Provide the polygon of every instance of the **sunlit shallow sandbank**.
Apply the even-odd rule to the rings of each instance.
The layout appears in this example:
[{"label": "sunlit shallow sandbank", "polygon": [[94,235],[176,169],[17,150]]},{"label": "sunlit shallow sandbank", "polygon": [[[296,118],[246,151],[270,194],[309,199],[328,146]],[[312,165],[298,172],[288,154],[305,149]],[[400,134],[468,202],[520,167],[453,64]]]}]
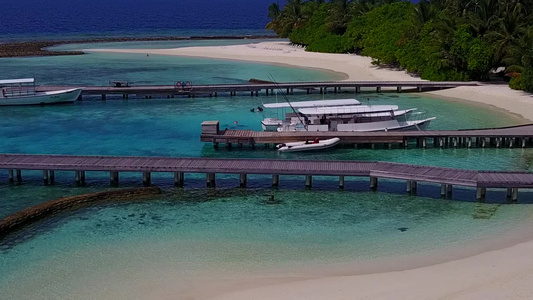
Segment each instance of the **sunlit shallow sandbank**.
[{"label": "sunlit shallow sandbank", "polygon": [[[236,292],[252,287],[266,286],[268,292],[243,296],[277,297],[279,290],[268,290],[271,283],[295,293],[282,298],[311,290],[298,290],[301,283],[286,287],[287,283],[311,279],[328,289],[331,280],[342,283],[349,278],[354,279],[354,287],[369,274],[383,273],[387,281],[393,273],[392,279],[411,284],[407,279],[426,280],[430,286],[441,275],[449,276],[455,268],[420,269],[412,275],[401,276],[404,270],[429,266],[473,255],[491,249],[501,249],[530,237],[524,227],[533,212],[531,205],[479,204],[461,201],[450,201],[380,192],[363,192],[366,181],[350,181],[348,190],[341,193],[327,188],[328,182],[318,182],[315,190],[304,191],[292,188],[298,179],[292,179],[275,192],[264,188],[248,190],[221,188],[217,191],[200,189],[168,190],[160,197],[144,201],[114,205],[101,205],[56,217],[20,233],[17,238],[20,242],[4,244],[1,250],[3,276],[0,281],[6,299],[60,298],[95,299],[157,299],[194,297],[201,299]],[[510,253],[504,250],[490,261],[491,265]],[[344,295],[365,295],[349,288],[344,288]],[[509,270],[499,265],[495,270],[504,274],[521,270]],[[267,197],[273,193],[276,204],[267,204]],[[451,279],[450,290],[458,288]],[[423,279],[427,271],[435,276]],[[478,268],[485,268],[485,261],[481,261]],[[523,260],[523,266],[528,267],[528,260]],[[368,287],[381,284],[375,281]],[[319,291],[315,296],[325,297]],[[395,283],[386,288],[393,289]]]}]

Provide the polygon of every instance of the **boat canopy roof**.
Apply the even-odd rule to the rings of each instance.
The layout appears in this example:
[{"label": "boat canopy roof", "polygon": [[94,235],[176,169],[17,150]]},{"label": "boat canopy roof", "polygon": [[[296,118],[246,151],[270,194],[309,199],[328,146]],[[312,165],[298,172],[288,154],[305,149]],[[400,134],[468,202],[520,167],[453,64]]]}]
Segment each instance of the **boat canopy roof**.
[{"label": "boat canopy roof", "polygon": [[346,106],[324,107],[302,108],[297,111],[305,115],[313,115],[336,114],[348,114],[367,113],[378,112],[393,111],[398,110],[398,106],[394,105],[360,105],[356,106]]},{"label": "boat canopy roof", "polygon": [[327,100],[307,101],[291,102],[290,104],[286,102],[274,103],[262,104],[266,108],[287,108],[291,107],[298,108],[319,107],[340,106],[354,105],[358,105],[361,103],[355,99],[336,99],[332,100]]},{"label": "boat canopy roof", "polygon": [[35,79],[33,78],[25,78],[21,79],[16,79],[4,80],[0,80],[0,85],[20,84],[25,83],[34,83]]}]

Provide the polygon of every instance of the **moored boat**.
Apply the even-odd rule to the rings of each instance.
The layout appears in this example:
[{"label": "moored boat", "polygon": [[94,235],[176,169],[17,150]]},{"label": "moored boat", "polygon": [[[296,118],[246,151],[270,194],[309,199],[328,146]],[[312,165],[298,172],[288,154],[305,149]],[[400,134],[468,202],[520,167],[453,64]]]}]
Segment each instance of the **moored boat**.
[{"label": "moored boat", "polygon": [[1,91],[0,96],[0,106],[29,105],[53,104],[60,103],[67,103],[76,101],[79,97],[82,91],[79,88],[40,92],[36,90],[35,82],[34,78],[27,78],[23,79],[0,80],[0,87]]},{"label": "moored boat", "polygon": [[331,148],[335,146],[340,142],[340,138],[336,137],[329,139],[324,140],[320,140],[317,138],[311,142],[307,141],[299,142],[284,143],[277,146],[279,152],[296,152],[316,150],[321,150]]},{"label": "moored boat", "polygon": [[[361,105],[360,102],[354,99],[348,99],[356,102],[341,100],[333,100],[311,101],[288,103],[282,103],[264,104],[264,108],[291,108],[293,112],[285,113],[285,119],[275,118],[266,118],[261,122],[264,131],[339,131],[348,132],[395,131],[426,130],[432,120],[437,118],[425,118],[422,113],[415,113],[417,118],[412,121],[411,117],[416,108],[403,110],[399,110],[398,105]],[[344,101],[337,103],[335,101]]]}]

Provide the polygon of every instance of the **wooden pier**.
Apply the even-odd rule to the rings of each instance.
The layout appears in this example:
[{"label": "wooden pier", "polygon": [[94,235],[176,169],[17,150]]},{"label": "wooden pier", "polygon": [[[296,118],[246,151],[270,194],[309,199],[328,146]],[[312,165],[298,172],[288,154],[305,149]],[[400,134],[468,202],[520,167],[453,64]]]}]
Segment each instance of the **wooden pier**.
[{"label": "wooden pier", "polygon": [[524,148],[533,146],[533,124],[499,128],[463,130],[408,131],[398,132],[317,132],[305,131],[283,132],[272,132],[245,130],[220,130],[218,121],[204,121],[202,125],[201,142],[212,142],[215,147],[222,142],[228,146],[236,145],[240,146],[249,145],[266,144],[264,145],[310,140],[317,138],[324,139],[339,137],[342,144],[366,144],[371,146],[382,145],[389,147],[396,145],[403,148],[413,146],[425,148],[429,147],[440,148],[457,148],[462,147],[469,148],[476,147],[483,148],[488,147],[505,148]]},{"label": "wooden pier", "polygon": [[94,171],[109,172],[111,184],[119,184],[119,172],[132,172],[141,173],[144,185],[151,185],[151,173],[156,172],[173,173],[176,186],[184,186],[185,173],[206,173],[206,184],[210,187],[216,187],[216,173],[238,174],[241,187],[246,187],[248,174],[260,174],[272,176],[272,186],[279,185],[280,175],[305,175],[307,187],[312,187],[312,176],[336,176],[339,180],[339,187],[343,188],[345,184],[345,177],[369,177],[371,190],[377,190],[379,178],[403,180],[407,182],[406,192],[416,195],[419,181],[441,185],[441,196],[451,199],[454,185],[477,188],[476,199],[484,202],[487,188],[506,188],[509,199],[518,200],[518,189],[533,189],[533,173],[521,172],[478,171],[383,162],[345,161],[276,160],[256,159],[221,159],[199,158],[143,157],[87,156],[5,154],[0,154],[0,169],[8,170],[10,182],[22,181],[22,170],[42,170],[45,184],[54,184],[54,171],[74,171],[76,182],[81,184],[86,180],[85,171]]},{"label": "wooden pier", "polygon": [[[264,91],[265,95],[274,95],[276,91],[281,90],[287,94],[293,94],[295,90],[306,92],[307,94],[316,93],[327,93],[328,90],[335,93],[348,92],[360,93],[362,88],[370,88],[374,89],[378,92],[382,92],[383,89],[391,89],[399,92],[412,90],[420,92],[426,90],[430,90],[452,88],[462,86],[477,86],[477,82],[443,82],[421,81],[340,81],[306,82],[262,83],[230,84],[194,85],[195,84],[183,85],[180,81],[173,85],[141,85],[137,86],[133,84],[114,84],[120,82],[127,82],[125,81],[113,81],[114,85],[106,86],[76,86],[82,89],[82,96],[91,95],[99,95],[105,100],[108,95],[122,95],[122,98],[127,99],[131,96],[143,97],[161,96],[169,98],[176,96],[198,97],[203,96],[215,97],[222,93],[232,96],[238,95],[236,93],[247,94],[254,96],[258,96],[260,92]],[[74,86],[39,86],[38,91],[47,91],[70,88]]]}]

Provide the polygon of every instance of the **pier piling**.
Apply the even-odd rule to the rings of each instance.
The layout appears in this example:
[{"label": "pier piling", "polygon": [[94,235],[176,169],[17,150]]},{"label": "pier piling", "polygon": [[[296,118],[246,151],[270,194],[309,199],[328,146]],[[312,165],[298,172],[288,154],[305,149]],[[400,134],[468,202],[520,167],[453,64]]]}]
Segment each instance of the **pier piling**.
[{"label": "pier piling", "polygon": [[533,189],[533,174],[526,172],[512,172],[482,171],[382,162],[348,161],[326,161],[274,160],[270,163],[264,164],[264,160],[244,159],[184,158],[158,157],[138,157],[134,159],[130,157],[108,156],[29,155],[15,154],[1,154],[0,159],[0,168],[8,171],[10,180],[14,179],[14,169],[17,173],[17,178],[21,179],[21,167],[27,170],[38,171],[42,172],[44,184],[53,182],[54,170],[75,172],[76,183],[84,183],[86,169],[92,172],[110,172],[110,183],[114,185],[118,184],[119,172],[143,172],[143,185],[150,185],[151,172],[173,173],[175,184],[182,185],[185,172],[206,174],[206,181],[208,186],[215,186],[215,172],[239,175],[241,186],[245,187],[248,174],[272,175],[272,183],[274,187],[279,186],[279,175],[306,176],[306,187],[312,187],[312,175],[333,176],[338,177],[340,189],[345,186],[345,176],[364,177],[370,178],[370,189],[377,190],[379,178],[394,180],[406,180],[406,192],[416,195],[418,182],[436,183],[441,185],[441,197],[452,199],[453,184],[470,188],[476,188],[476,199],[481,200],[484,196],[487,188],[507,189],[507,195],[515,202],[518,198],[518,189]]},{"label": "pier piling", "polygon": [[306,175],[306,186],[307,188],[311,188],[312,186],[312,175]]},{"label": "pier piling", "polygon": [[143,172],[143,186],[150,186],[151,184],[151,173],[149,172]]},{"label": "pier piling", "polygon": [[206,186],[212,188],[216,187],[216,174],[214,173],[206,173]]},{"label": "pier piling", "polygon": [[110,174],[110,185],[114,186],[118,186],[119,182],[119,172],[115,171],[111,171]]},{"label": "pier piling", "polygon": [[45,185],[48,185],[49,183],[48,170],[43,170],[43,181]]},{"label": "pier piling", "polygon": [[378,178],[376,177],[372,177],[371,175],[370,180],[370,189],[374,191],[377,191],[378,185]]},{"label": "pier piling", "polygon": [[476,200],[482,202],[486,201],[485,200],[486,194],[486,188],[482,187],[478,187],[476,190]]},{"label": "pier piling", "polygon": [[179,187],[183,187],[184,185],[184,173],[182,172],[174,172],[174,185]]},{"label": "pier piling", "polygon": [[240,176],[240,186],[241,188],[245,188],[247,185],[247,174],[243,173],[241,173]]},{"label": "pier piling", "polygon": [[275,174],[273,174],[272,177],[272,186],[274,187],[278,187],[279,185],[279,175]]}]

